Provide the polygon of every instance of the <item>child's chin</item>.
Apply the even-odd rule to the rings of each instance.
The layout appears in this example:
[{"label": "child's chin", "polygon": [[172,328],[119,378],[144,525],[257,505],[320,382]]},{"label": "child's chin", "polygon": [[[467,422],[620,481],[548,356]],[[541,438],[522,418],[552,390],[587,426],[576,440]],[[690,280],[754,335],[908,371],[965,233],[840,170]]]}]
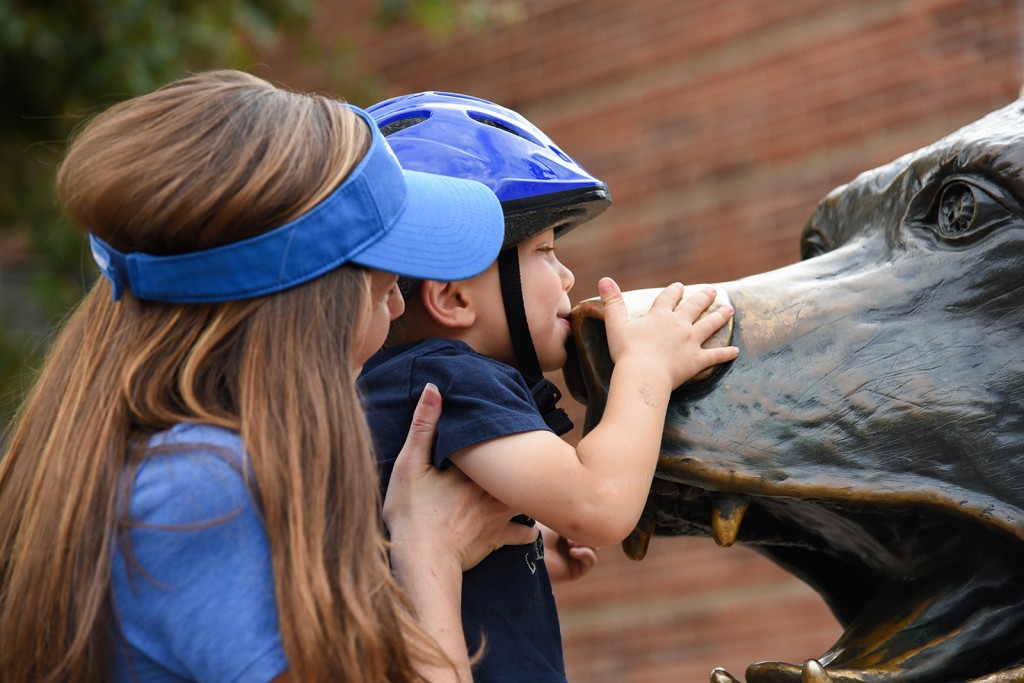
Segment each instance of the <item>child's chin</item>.
[{"label": "child's chin", "polygon": [[561,371],[565,365],[568,356],[564,352],[556,357],[545,359],[541,364],[542,371],[546,373]]}]

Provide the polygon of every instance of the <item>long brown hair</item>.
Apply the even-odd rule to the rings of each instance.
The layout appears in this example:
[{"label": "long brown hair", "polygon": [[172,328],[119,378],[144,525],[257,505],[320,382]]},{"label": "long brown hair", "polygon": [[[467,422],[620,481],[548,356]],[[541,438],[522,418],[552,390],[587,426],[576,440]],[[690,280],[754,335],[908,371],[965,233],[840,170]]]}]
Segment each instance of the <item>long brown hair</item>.
[{"label": "long brown hair", "polygon": [[[349,357],[359,336],[367,308],[368,274],[358,267],[343,266],[311,282],[269,297],[219,304],[180,305],[137,301],[130,293],[114,303],[110,285],[101,277],[66,321],[34,387],[15,420],[0,468],[0,677],[5,683],[109,680],[118,630],[111,597],[111,568],[114,544],[124,541],[129,523],[120,486],[147,455],[144,445],[149,435],[184,421],[220,425],[240,432],[256,479],[253,489],[270,541],[281,635],[295,680],[419,681],[416,662],[443,663],[443,654],[417,624],[388,567],[370,439],[355,389]],[[58,197],[67,216],[119,250],[166,254],[204,249],[265,232],[306,211],[342,180],[368,147],[368,131],[354,114],[327,97],[288,92],[243,72],[217,71],[199,74],[115,106],[94,119],[76,138],[58,174]]]}]

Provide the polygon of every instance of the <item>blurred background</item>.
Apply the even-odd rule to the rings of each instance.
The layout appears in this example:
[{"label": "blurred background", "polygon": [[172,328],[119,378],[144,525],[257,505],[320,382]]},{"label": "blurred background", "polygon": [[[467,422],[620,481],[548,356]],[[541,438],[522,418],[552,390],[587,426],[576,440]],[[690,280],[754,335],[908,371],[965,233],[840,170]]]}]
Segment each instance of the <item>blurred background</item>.
[{"label": "blurred background", "polygon": [[[54,326],[95,276],[80,236],[56,216],[51,193],[52,176],[68,133],[90,113],[195,70],[232,65],[290,88],[325,92],[364,106],[393,95],[432,89],[473,94],[519,110],[611,188],[615,205],[604,215],[559,242],[559,256],[577,275],[573,301],[596,295],[596,280],[607,273],[629,288],[730,280],[798,261],[801,227],[824,194],[860,173],[927,144],[1017,98],[1021,86],[1024,10],[1021,0],[471,0],[50,0],[0,0],[0,423],[7,419],[30,380]],[[570,680],[600,683],[700,682],[718,665],[740,675],[754,660],[801,661],[824,653],[841,631],[817,594],[744,546],[720,549],[709,539],[656,538],[643,562],[631,562],[616,547],[601,550],[599,566],[581,581],[557,588]],[[565,399],[578,424],[583,408]]]}]

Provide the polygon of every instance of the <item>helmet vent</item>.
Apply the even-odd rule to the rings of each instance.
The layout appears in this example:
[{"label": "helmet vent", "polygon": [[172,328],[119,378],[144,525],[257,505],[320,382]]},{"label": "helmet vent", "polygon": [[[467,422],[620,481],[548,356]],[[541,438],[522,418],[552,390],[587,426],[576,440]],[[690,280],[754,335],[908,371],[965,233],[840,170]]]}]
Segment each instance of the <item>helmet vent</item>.
[{"label": "helmet vent", "polygon": [[514,124],[510,125],[488,117],[476,112],[471,111],[467,114],[474,120],[485,125],[496,128],[532,143],[543,147],[543,145],[537,138],[528,132],[521,129]]},{"label": "helmet vent", "polygon": [[423,116],[419,116],[396,120],[380,127],[381,133],[385,138],[395,133],[416,125],[428,119],[430,117]]},{"label": "helmet vent", "polygon": [[477,121],[486,125],[494,127],[519,137],[525,137],[517,131],[496,121],[489,119],[481,118],[474,116],[472,118]]}]

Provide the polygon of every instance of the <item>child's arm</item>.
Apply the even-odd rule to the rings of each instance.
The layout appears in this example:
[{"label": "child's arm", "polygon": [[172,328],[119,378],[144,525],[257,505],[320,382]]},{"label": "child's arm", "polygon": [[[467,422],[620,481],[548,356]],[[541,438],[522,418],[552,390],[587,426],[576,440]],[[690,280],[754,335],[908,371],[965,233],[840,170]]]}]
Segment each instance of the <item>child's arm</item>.
[{"label": "child's arm", "polygon": [[695,322],[715,298],[711,287],[682,302],[683,286],[677,283],[663,290],[644,317],[630,319],[617,284],[605,277],[599,284],[611,357],[615,364],[604,414],[599,424],[574,448],[550,432],[534,431],[489,440],[453,453],[450,459],[474,481],[504,503],[540,521],[562,535],[584,545],[599,547],[619,542],[632,530],[641,514],[654,473],[670,392],[702,369],[736,358],[739,350],[734,347],[702,349],[701,344],[730,319],[733,309],[725,307]]}]

